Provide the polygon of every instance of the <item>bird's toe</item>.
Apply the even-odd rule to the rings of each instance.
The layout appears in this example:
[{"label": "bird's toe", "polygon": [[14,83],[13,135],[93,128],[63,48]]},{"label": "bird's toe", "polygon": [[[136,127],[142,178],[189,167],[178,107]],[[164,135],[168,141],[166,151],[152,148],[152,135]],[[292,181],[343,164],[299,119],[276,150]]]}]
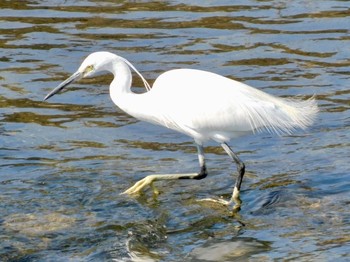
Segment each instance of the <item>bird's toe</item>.
[{"label": "bird's toe", "polygon": [[135,183],[133,186],[129,188],[121,194],[126,194],[130,195],[139,194],[146,186],[151,185],[152,188],[155,193],[156,194],[160,192],[155,188],[155,187],[153,184],[153,178],[152,176],[148,176],[144,178]]}]

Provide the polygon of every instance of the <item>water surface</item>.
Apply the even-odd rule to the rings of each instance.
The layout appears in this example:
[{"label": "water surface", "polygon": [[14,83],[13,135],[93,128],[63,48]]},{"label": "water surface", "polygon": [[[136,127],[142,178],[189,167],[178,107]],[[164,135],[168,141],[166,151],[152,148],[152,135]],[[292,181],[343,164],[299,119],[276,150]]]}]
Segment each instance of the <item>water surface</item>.
[{"label": "water surface", "polygon": [[[304,261],[350,260],[350,203],[349,126],[350,90],[350,40],[349,33],[350,3],[346,1],[257,1],[173,1],[1,1],[0,8],[0,158],[0,253],[1,261],[269,261],[277,260]],[[162,194],[154,198],[149,190],[138,197],[132,198],[119,195],[140,178],[153,173],[192,172],[198,169],[196,150],[190,138],[166,129],[137,121],[114,106],[108,95],[108,85],[113,77],[104,76],[83,80],[46,102],[41,101],[49,91],[76,70],[85,56],[100,49],[119,54],[133,63],[151,83],[162,71],[184,67],[208,70],[233,78],[275,95],[284,97],[297,96],[304,100],[315,94],[319,103],[320,113],[316,123],[305,132],[299,132],[291,136],[275,137],[268,134],[246,136],[230,143],[247,166],[241,195],[243,203],[240,212],[234,213],[222,207],[196,201],[208,197],[230,197],[236,169],[220,147],[211,142],[206,149],[210,175],[202,181],[171,181],[157,184]],[[135,77],[135,91],[142,92],[142,82]]]}]

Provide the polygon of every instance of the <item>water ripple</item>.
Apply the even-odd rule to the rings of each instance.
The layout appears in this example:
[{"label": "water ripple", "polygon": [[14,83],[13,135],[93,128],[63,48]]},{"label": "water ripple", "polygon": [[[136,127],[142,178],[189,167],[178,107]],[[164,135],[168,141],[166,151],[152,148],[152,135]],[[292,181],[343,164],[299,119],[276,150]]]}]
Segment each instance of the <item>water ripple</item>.
[{"label": "water ripple", "polygon": [[[0,1],[0,81],[0,192],[0,261],[166,261],[295,260],[302,261],[343,259],[348,257],[349,233],[349,164],[349,77],[350,62],[349,43],[349,3],[341,0],[307,1],[231,1],[100,1]],[[209,70],[241,81],[278,96],[288,97],[297,95],[306,98],[316,95],[321,112],[314,126],[305,132],[279,138],[264,134],[233,141],[232,145],[246,164],[247,171],[242,190],[242,206],[240,212],[234,214],[221,206],[206,205],[197,200],[210,197],[230,197],[236,169],[223,151],[212,143],[206,148],[209,176],[203,181],[176,181],[158,184],[162,194],[154,198],[149,190],[135,199],[121,196],[121,192],[138,179],[150,174],[198,170],[196,151],[189,139],[171,131],[140,122],[121,112],[109,99],[108,88],[112,76],[100,76],[77,83],[49,103],[42,101],[45,94],[76,70],[84,56],[96,50],[109,50],[129,59],[151,83],[160,73],[173,68],[186,67]],[[142,82],[134,78],[135,92],[142,92]]]}]

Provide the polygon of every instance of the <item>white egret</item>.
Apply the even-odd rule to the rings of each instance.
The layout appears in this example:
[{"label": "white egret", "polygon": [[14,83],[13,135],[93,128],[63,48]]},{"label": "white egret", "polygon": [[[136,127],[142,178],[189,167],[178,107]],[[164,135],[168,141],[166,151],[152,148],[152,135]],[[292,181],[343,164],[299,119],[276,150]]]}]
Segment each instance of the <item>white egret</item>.
[{"label": "white egret", "polygon": [[[203,145],[206,141],[211,140],[218,142],[237,165],[238,176],[234,187],[231,200],[225,203],[229,204],[238,199],[245,170],[245,165],[227,144],[232,138],[236,138],[248,133],[266,130],[271,133],[279,134],[289,134],[298,128],[304,129],[312,123],[318,111],[316,101],[312,98],[304,101],[292,99],[284,99],[273,96],[242,83],[210,72],[191,69],[177,69],[168,71],[160,75],[154,83],[152,88],[131,63],[124,58],[108,52],[96,52],[89,55],[74,74],[59,85],[44,98],[46,100],[74,81],[84,77],[92,76],[95,72],[108,71],[115,75],[110,87],[110,96],[114,103],[121,109],[135,118],[175,130],[193,138],[197,146],[200,169],[198,173],[183,174],[151,175],[144,178],[123,193],[134,194],[139,192],[147,186],[151,186],[156,194],[158,192],[153,183],[158,180],[187,179],[204,179],[207,175]],[[140,76],[147,90],[144,94],[138,94],[131,92],[132,77],[130,68]]]}]

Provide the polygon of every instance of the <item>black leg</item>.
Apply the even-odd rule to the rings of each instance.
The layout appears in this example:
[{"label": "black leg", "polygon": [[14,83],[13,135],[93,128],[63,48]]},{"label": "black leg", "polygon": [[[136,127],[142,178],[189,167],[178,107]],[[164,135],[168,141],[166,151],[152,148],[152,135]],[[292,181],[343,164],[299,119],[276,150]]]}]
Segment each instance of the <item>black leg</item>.
[{"label": "black leg", "polygon": [[207,175],[207,170],[205,165],[204,150],[202,145],[198,144],[197,143],[198,155],[199,163],[201,168],[199,173],[181,174],[174,174],[156,175],[158,174],[148,176],[135,183],[132,187],[131,187],[122,193],[125,194],[134,194],[138,193],[144,188],[147,186],[151,186],[155,194],[158,194],[159,192],[154,185],[153,182],[160,180],[165,180],[186,179],[194,179],[199,180],[205,178]]},{"label": "black leg", "polygon": [[207,175],[208,174],[206,168],[205,164],[203,167],[202,165],[200,172],[197,174],[190,174],[186,176],[181,176],[177,179],[192,179],[199,180],[204,179]]},{"label": "black leg", "polygon": [[192,179],[199,180],[203,179],[208,175],[207,170],[205,163],[204,150],[202,145],[197,144],[198,156],[200,167],[200,172],[197,174],[190,174],[187,176],[182,176],[178,178],[180,179]]},{"label": "black leg", "polygon": [[237,166],[238,176],[235,185],[235,190],[237,190],[239,194],[243,178],[245,171],[245,165],[226,143],[222,143],[221,145],[229,156],[233,159]]}]

